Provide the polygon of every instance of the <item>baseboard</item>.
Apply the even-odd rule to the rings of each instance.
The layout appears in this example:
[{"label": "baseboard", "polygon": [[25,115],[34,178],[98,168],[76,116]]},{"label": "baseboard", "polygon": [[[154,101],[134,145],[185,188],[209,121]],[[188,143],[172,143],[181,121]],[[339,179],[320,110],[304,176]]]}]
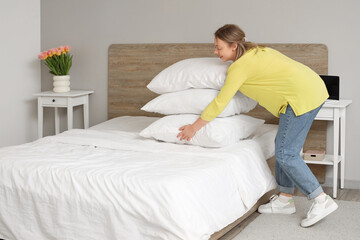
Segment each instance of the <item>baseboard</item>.
[{"label": "baseboard", "polygon": [[[346,189],[360,189],[360,181],[349,180],[345,180],[344,185]],[[321,184],[322,186],[327,187],[332,187],[333,185],[333,178],[330,178],[326,177],[325,179],[325,183]],[[340,180],[338,183],[338,186],[340,186]]]}]

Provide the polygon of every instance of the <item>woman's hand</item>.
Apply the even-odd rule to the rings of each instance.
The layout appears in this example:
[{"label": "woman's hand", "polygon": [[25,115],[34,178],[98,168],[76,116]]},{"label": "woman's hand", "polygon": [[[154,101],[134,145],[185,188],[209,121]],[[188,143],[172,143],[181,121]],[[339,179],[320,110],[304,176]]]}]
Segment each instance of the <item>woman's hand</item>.
[{"label": "woman's hand", "polygon": [[199,117],[193,124],[183,126],[179,128],[179,131],[182,131],[176,136],[181,140],[186,139],[184,140],[190,141],[191,139],[196,133],[196,132],[209,122],[204,120]]},{"label": "woman's hand", "polygon": [[182,131],[176,136],[181,140],[186,139],[184,140],[190,141],[192,137],[196,134],[197,131],[194,129],[193,125],[186,125],[181,127],[180,126],[179,131]]}]

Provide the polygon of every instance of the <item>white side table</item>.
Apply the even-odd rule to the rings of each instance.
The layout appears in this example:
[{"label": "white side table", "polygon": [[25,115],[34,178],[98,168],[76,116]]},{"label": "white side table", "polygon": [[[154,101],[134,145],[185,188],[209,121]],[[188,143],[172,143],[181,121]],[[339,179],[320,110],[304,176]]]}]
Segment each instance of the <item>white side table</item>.
[{"label": "white side table", "polygon": [[56,134],[60,133],[60,119],[58,109],[60,107],[67,107],[67,125],[68,129],[73,129],[73,106],[83,105],[84,117],[84,128],[89,128],[89,95],[95,92],[91,90],[72,90],[65,93],[56,93],[52,91],[48,91],[34,94],[38,99],[38,138],[43,138],[43,107],[51,107],[55,108],[55,132]]},{"label": "white side table", "polygon": [[[352,103],[352,100],[341,100],[337,101],[325,102],[325,103],[314,120],[322,120],[333,121],[333,133],[334,137],[333,148],[333,155],[326,155],[324,160],[318,161],[305,160],[306,163],[311,164],[315,164],[328,165],[333,166],[333,197],[336,198],[337,197],[338,175],[338,164],[341,163],[340,184],[340,188],[344,188],[345,168],[345,138],[346,116],[346,107]],[[340,144],[340,154],[339,151],[339,142]]]}]

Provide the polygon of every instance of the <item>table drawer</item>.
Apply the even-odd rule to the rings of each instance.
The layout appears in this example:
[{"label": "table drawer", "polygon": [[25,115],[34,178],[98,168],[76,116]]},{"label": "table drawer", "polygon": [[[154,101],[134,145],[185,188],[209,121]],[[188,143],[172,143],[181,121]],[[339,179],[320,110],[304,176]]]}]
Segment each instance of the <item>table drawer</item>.
[{"label": "table drawer", "polygon": [[321,118],[322,119],[333,119],[334,115],[334,110],[331,108],[322,108],[317,115],[316,118],[317,119]]},{"label": "table drawer", "polygon": [[42,97],[42,105],[55,106],[66,106],[67,102],[67,99],[62,97]]}]

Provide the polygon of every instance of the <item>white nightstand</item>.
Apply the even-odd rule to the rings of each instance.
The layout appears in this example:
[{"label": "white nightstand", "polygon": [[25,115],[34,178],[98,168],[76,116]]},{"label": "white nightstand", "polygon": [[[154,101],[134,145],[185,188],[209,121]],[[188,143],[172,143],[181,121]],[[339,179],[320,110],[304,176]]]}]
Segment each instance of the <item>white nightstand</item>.
[{"label": "white nightstand", "polygon": [[55,132],[56,134],[60,133],[60,125],[58,107],[67,107],[67,124],[69,130],[73,128],[73,106],[83,105],[84,117],[84,128],[89,128],[89,95],[95,92],[94,91],[88,90],[72,90],[65,93],[56,93],[52,91],[48,91],[34,94],[38,99],[38,138],[41,138],[43,135],[43,107],[51,107],[55,108]]},{"label": "white nightstand", "polygon": [[[352,103],[352,100],[341,100],[337,101],[325,102],[325,103],[314,120],[322,120],[333,121],[334,138],[333,147],[333,155],[326,155],[324,160],[320,161],[313,161],[305,160],[306,163],[311,164],[315,164],[328,165],[333,166],[333,197],[336,198],[337,197],[338,175],[338,164],[341,163],[340,188],[344,188],[345,166],[345,138],[346,116],[346,107]],[[339,142],[340,144],[340,154],[339,151]]]}]

